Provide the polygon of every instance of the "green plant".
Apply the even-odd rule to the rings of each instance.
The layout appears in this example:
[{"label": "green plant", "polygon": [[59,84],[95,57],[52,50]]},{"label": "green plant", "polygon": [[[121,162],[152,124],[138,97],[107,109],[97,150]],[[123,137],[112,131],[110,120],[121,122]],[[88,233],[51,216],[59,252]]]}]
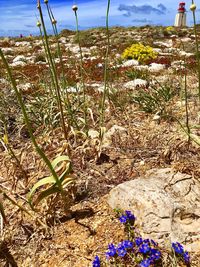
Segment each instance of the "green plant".
[{"label": "green plant", "polygon": [[[26,124],[32,143],[34,146],[37,152],[49,169],[52,175],[39,181],[39,186],[37,183],[36,188],[37,188],[41,185],[49,184],[49,183],[54,185],[50,187],[46,190],[42,191],[40,197],[38,201],[40,201],[44,198],[48,197],[49,195],[56,194],[61,194],[63,201],[65,205],[65,209],[66,213],[69,213],[70,204],[69,201],[69,194],[66,194],[65,187],[65,185],[69,185],[74,184],[74,178],[72,177],[66,177],[66,174],[69,174],[68,170],[72,170],[68,167],[67,172],[65,171],[60,175],[56,172],[55,167],[61,161],[66,160],[66,158],[63,158],[59,156],[52,164],[44,152],[39,146],[33,133],[32,129],[27,113],[22,97],[17,87],[15,79],[13,77],[11,70],[5,57],[1,49],[0,50],[0,56],[3,62],[8,74],[10,80],[23,114],[24,120]],[[65,182],[67,178],[67,182],[66,184],[65,183]],[[66,161],[69,161],[68,157]],[[33,193],[35,192],[31,192],[31,196]],[[29,198],[30,200],[31,202],[31,198]]]},{"label": "green plant", "polygon": [[35,63],[40,62],[46,62],[46,59],[44,54],[38,54],[34,60]]},{"label": "green plant", "polygon": [[136,95],[133,96],[133,102],[139,105],[140,109],[148,113],[154,113],[158,112],[165,113],[167,104],[173,97],[175,95],[175,91],[173,90],[171,86],[167,85],[163,86],[160,83],[159,85],[145,89],[139,89]]},{"label": "green plant", "polygon": [[146,70],[133,69],[131,70],[127,70],[125,73],[128,78],[132,80],[137,79],[141,79],[148,80],[150,75],[148,74],[150,73]]},{"label": "green plant", "polygon": [[143,44],[139,43],[138,44],[134,44],[127,48],[126,48],[122,54],[122,58],[125,59],[135,59],[139,61],[141,63],[145,63],[152,59],[156,59],[157,58],[157,54],[153,49],[152,47],[148,46],[144,46]]},{"label": "green plant", "polygon": [[73,42],[79,44],[83,47],[89,47],[95,45],[96,41],[96,38],[90,33],[92,32],[86,31],[85,31],[78,32],[77,31],[73,39]]}]

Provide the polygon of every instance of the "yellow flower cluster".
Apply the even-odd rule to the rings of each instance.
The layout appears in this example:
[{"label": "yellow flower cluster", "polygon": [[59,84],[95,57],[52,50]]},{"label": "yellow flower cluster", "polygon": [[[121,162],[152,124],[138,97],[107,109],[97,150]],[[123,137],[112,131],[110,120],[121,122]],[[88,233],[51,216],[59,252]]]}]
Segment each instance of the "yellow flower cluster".
[{"label": "yellow flower cluster", "polygon": [[125,59],[135,59],[139,61],[141,63],[145,63],[152,59],[153,59],[157,58],[157,54],[153,49],[152,47],[148,46],[144,46],[143,44],[139,43],[137,44],[130,45],[132,46],[127,48],[126,48],[122,54],[122,58]]},{"label": "yellow flower cluster", "polygon": [[170,31],[174,31],[174,27],[173,26],[169,26],[165,28],[167,29],[165,30]]}]

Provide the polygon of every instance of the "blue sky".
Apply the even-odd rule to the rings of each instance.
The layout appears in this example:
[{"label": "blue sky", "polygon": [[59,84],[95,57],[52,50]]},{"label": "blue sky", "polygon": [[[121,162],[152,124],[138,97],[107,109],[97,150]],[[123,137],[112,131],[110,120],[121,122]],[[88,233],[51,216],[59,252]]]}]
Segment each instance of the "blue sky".
[{"label": "blue sky", "polygon": [[[176,14],[179,1],[169,0],[164,1],[158,0],[111,0],[110,15],[109,22],[110,26],[118,25],[125,26],[136,26],[148,24],[157,25],[173,25],[175,14]],[[77,4],[79,8],[78,10],[79,24],[82,29],[98,26],[105,26],[105,19],[107,0],[49,0],[50,5],[58,22],[59,29],[68,28],[74,29],[75,25],[74,13],[71,9],[72,4]],[[0,36],[16,36],[21,33],[25,35],[34,34],[39,34],[36,25],[38,13],[36,6],[36,0],[0,0]],[[51,27],[49,23],[48,18],[46,15],[46,9],[43,0],[41,0],[47,26],[50,32]],[[192,25],[192,19],[191,12],[187,11],[187,21],[188,25]],[[189,10],[190,1],[186,6],[186,9]],[[197,16],[197,21],[200,14],[198,11]]]}]

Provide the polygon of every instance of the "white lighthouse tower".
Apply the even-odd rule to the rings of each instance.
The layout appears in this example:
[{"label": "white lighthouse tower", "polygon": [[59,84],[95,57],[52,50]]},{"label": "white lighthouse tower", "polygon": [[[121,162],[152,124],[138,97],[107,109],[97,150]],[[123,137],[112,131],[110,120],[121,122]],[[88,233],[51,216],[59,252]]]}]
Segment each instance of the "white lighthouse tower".
[{"label": "white lighthouse tower", "polygon": [[175,18],[175,22],[174,26],[177,27],[185,27],[186,25],[186,13],[185,4],[184,2],[180,2],[179,4],[178,13],[177,13]]}]

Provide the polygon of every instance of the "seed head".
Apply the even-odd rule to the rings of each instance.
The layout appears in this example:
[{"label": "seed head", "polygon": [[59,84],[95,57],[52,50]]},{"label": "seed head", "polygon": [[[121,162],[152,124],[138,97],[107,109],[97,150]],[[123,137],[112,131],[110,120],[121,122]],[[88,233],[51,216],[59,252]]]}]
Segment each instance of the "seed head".
[{"label": "seed head", "polygon": [[196,10],[196,6],[197,5],[194,4],[190,5],[190,9],[191,11],[195,11]]},{"label": "seed head", "polygon": [[40,27],[41,25],[40,21],[37,21],[37,26]]},{"label": "seed head", "polygon": [[55,25],[56,25],[57,21],[54,19],[52,19],[52,24]]},{"label": "seed head", "polygon": [[78,6],[77,5],[73,5],[72,8],[72,9],[75,13],[78,9]]}]

